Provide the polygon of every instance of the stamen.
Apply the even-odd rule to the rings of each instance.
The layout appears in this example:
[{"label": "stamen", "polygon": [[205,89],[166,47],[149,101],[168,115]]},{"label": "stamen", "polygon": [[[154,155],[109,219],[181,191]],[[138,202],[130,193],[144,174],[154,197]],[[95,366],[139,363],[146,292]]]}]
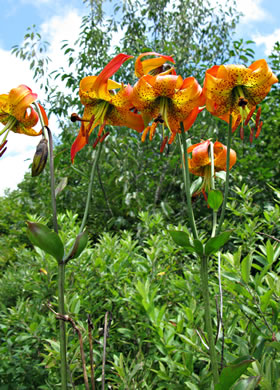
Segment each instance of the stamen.
[{"label": "stamen", "polygon": [[89,122],[89,120],[83,119],[77,114],[76,113],[72,113],[70,119],[72,122],[78,122],[76,121],[85,122]]},{"label": "stamen", "polygon": [[241,122],[241,118],[242,120],[241,115],[239,115],[235,123],[235,124],[232,129],[232,133],[234,133],[240,124]]},{"label": "stamen", "polygon": [[106,132],[102,137],[99,142],[102,143],[106,138],[109,134],[109,132]]},{"label": "stamen", "polygon": [[176,132],[173,132],[170,137],[168,143],[168,144],[172,144],[172,143],[174,140],[176,136]]},{"label": "stamen", "polygon": [[3,149],[6,144],[7,144],[8,140],[5,140],[0,146],[0,151]]},{"label": "stamen", "polygon": [[244,129],[243,124],[240,128],[240,136],[241,140],[244,140]]},{"label": "stamen", "polygon": [[149,137],[150,141],[153,139],[156,129],[158,123],[157,122],[153,122],[150,128],[150,132]]},{"label": "stamen", "polygon": [[209,208],[207,195],[204,189],[202,189],[202,193],[206,202],[207,202],[207,207]]},{"label": "stamen", "polygon": [[162,142],[160,149],[160,153],[163,153],[165,147],[168,140],[168,136],[165,136],[165,137]]},{"label": "stamen", "polygon": [[263,120],[259,125],[256,132],[255,137],[256,138],[258,138],[260,134],[262,126],[263,126]]},{"label": "stamen", "polygon": [[141,141],[144,142],[148,133],[150,129],[150,126],[147,126],[144,130],[142,136],[141,137]]},{"label": "stamen", "polygon": [[102,136],[101,135],[103,131],[105,126],[105,121],[100,127],[99,131],[98,132],[98,136]]},{"label": "stamen", "polygon": [[261,107],[259,107],[259,108],[256,115],[256,122],[255,125],[257,129],[259,125],[259,123],[261,112]]},{"label": "stamen", "polygon": [[95,149],[100,140],[100,136],[98,136],[95,141],[93,145],[93,149]]},{"label": "stamen", "polygon": [[0,157],[2,157],[2,156],[5,152],[7,149],[7,147],[5,147],[0,153]]},{"label": "stamen", "polygon": [[249,139],[251,144],[252,144],[254,135],[254,128],[251,128],[250,131],[250,135]]},{"label": "stamen", "polygon": [[256,106],[254,106],[250,111],[244,123],[244,126],[247,126],[252,116],[256,109]]}]

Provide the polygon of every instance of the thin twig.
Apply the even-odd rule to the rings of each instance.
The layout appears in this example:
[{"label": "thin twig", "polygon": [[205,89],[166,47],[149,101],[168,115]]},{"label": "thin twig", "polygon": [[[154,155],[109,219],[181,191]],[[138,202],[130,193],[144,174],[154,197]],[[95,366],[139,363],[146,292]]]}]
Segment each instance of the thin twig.
[{"label": "thin twig", "polygon": [[87,319],[88,327],[89,342],[90,350],[90,361],[91,379],[91,389],[94,390],[95,390],[94,371],[94,365],[93,348],[92,335],[93,323],[92,323],[90,315],[88,315],[88,321]]},{"label": "thin twig", "polygon": [[104,325],[104,331],[103,348],[103,352],[102,369],[102,390],[105,390],[105,371],[106,353],[106,346],[107,340],[108,318],[109,312],[106,312],[105,316]]},{"label": "thin twig", "polygon": [[275,237],[271,235],[269,235],[265,233],[257,232],[257,234],[263,235],[276,241],[280,243],[280,240]]},{"label": "thin twig", "polygon": [[85,355],[84,352],[82,335],[80,330],[77,326],[73,319],[68,315],[63,315],[54,311],[51,306],[52,305],[48,303],[47,305],[50,310],[55,314],[56,318],[62,320],[66,322],[70,322],[74,330],[78,335],[79,340],[81,357],[83,370],[84,381],[86,390],[89,390],[89,386],[87,374],[86,369]]}]

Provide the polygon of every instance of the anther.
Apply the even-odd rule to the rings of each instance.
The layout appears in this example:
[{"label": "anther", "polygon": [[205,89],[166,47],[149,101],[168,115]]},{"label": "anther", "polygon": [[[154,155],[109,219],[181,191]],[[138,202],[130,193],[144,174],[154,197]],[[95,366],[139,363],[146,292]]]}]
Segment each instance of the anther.
[{"label": "anther", "polygon": [[233,127],[232,128],[232,133],[234,133],[238,127],[241,122],[241,115],[239,115]]},{"label": "anther", "polygon": [[93,145],[93,149],[95,149],[100,140],[100,136],[98,136],[95,141]]},{"label": "anther", "polygon": [[163,153],[165,147],[168,140],[168,136],[165,136],[165,137],[162,142],[160,149],[160,153]]},{"label": "anther", "polygon": [[244,123],[244,126],[247,126],[252,116],[256,109],[256,106],[254,106],[250,111]]},{"label": "anther", "polygon": [[82,121],[82,117],[81,119],[78,114],[74,113],[72,113],[70,119],[72,122]]},{"label": "anther", "polygon": [[109,134],[109,132],[106,132],[102,137],[99,142],[102,143],[106,138]]},{"label": "anther", "polygon": [[259,123],[261,112],[261,107],[259,107],[259,108],[256,115],[256,122],[255,125],[257,129],[259,125]]},{"label": "anther", "polygon": [[256,138],[258,138],[260,134],[262,126],[263,126],[263,120],[259,125],[256,132],[255,137]]}]

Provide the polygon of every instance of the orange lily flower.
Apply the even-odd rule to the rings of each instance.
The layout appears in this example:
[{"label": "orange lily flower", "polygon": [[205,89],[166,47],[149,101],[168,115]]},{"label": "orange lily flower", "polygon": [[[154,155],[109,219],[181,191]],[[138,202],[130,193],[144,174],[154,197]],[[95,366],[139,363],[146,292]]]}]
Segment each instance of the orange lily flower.
[{"label": "orange lily flower", "polygon": [[[7,140],[6,139],[9,131],[30,136],[37,136],[42,134],[42,129],[39,133],[31,127],[35,126],[38,122],[39,118],[38,114],[31,105],[37,98],[37,94],[32,92],[30,88],[24,85],[21,85],[16,88],[12,89],[9,93],[0,95],[0,121],[4,126],[4,128],[0,130],[0,135],[5,134],[5,135],[0,144],[0,158],[6,150],[5,144],[6,146]],[[39,105],[40,110],[46,125],[49,123],[45,112],[42,106]]]},{"label": "orange lily flower", "polygon": [[[72,163],[77,152],[81,150],[88,142],[89,136],[96,126],[101,125],[98,135],[100,137],[106,124],[117,126],[125,126],[133,129],[141,133],[144,128],[144,124],[140,115],[130,111],[133,107],[131,101],[132,87],[129,85],[125,86],[110,79],[109,79],[120,67],[124,62],[133,57],[122,53],[119,54],[108,63],[98,76],[88,76],[81,80],[79,93],[81,102],[85,107],[83,117],[78,119],[82,122],[79,134],[73,144],[71,150],[71,157]],[[85,122],[90,122],[86,127]]]},{"label": "orange lily flower", "polygon": [[203,89],[203,93],[206,99],[206,108],[212,114],[229,123],[230,114],[232,114],[232,127],[244,121],[248,118],[247,124],[253,113],[256,107],[266,96],[274,83],[278,82],[277,77],[272,72],[265,60],[261,59],[253,63],[247,68],[242,65],[216,65],[206,71],[206,74]]},{"label": "orange lily flower", "polygon": [[[211,162],[210,153],[209,149],[211,141],[207,140],[200,143],[192,145],[188,149],[188,153],[192,153],[192,156],[188,160],[189,171],[196,176],[201,176],[205,178],[198,192],[209,191],[211,188]],[[215,172],[226,171],[226,163],[227,147],[221,143],[217,141],[213,144],[214,154],[214,166]],[[230,148],[230,160],[229,169],[231,169],[236,162],[236,152]]]},{"label": "orange lily flower", "polygon": [[[172,56],[162,55],[155,52],[146,52],[141,54],[137,57],[137,58],[135,62],[135,75],[139,78],[147,74],[151,74],[153,75],[164,72],[164,70],[165,70],[163,66],[166,62],[167,60],[173,63],[174,64],[175,62]],[[154,58],[141,61],[142,58],[148,55],[154,55],[160,57],[158,58]],[[169,74],[171,71],[173,74],[177,74],[173,68],[172,71],[168,70]]]},{"label": "orange lily flower", "polygon": [[[168,143],[172,143],[177,133],[180,133],[180,122],[183,122],[185,132],[191,127],[200,111],[199,106],[203,104],[202,90],[195,78],[189,77],[184,80],[180,75],[176,75],[174,69],[170,69],[165,72],[154,75],[146,73],[159,69],[167,60],[174,62],[172,57],[164,56],[160,58],[146,60],[141,63],[140,60],[144,55],[151,54],[160,55],[156,53],[143,53],[137,58],[135,71],[137,75],[142,76],[135,85],[133,89],[132,101],[136,109],[140,111],[144,120],[146,126],[142,136],[142,141],[144,141],[149,131],[149,135],[150,141],[153,137],[157,126],[160,123],[168,128],[171,133]],[[152,119],[153,121],[152,126],[147,126]]]}]

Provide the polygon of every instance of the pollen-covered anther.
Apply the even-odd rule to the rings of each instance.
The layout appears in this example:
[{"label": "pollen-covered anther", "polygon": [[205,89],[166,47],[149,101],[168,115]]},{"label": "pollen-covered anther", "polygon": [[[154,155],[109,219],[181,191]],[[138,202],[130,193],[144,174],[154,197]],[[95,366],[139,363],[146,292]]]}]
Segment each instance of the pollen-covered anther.
[{"label": "pollen-covered anther", "polygon": [[259,125],[259,123],[261,112],[261,107],[259,107],[257,112],[255,122],[256,120],[255,125],[257,129]]},{"label": "pollen-covered anther", "polygon": [[144,130],[141,137],[141,141],[144,142],[148,133],[150,130],[150,126],[147,126]]},{"label": "pollen-covered anther", "polygon": [[254,128],[251,128],[250,133],[250,135],[249,139],[251,144],[252,144],[254,136]]},{"label": "pollen-covered anther", "polygon": [[165,147],[168,140],[168,136],[165,136],[162,142],[160,149],[160,153],[163,153]]},{"label": "pollen-covered anther", "polygon": [[263,126],[263,120],[259,125],[256,132],[255,137],[256,138],[258,138],[260,134],[262,126]]},{"label": "pollen-covered anther", "polygon": [[7,140],[5,140],[0,146],[0,157],[4,154],[7,149],[8,148],[4,146],[7,144]]},{"label": "pollen-covered anther", "polygon": [[241,122],[241,118],[242,120],[241,115],[239,115],[233,127],[232,128],[232,133],[234,133],[240,124]]},{"label": "pollen-covered anther", "polygon": [[256,106],[253,106],[248,115],[247,116],[247,117],[244,123],[244,126],[247,126],[252,116],[256,109]]},{"label": "pollen-covered anther", "polygon": [[248,100],[243,97],[240,97],[238,102],[238,106],[244,108],[245,108],[248,103]]},{"label": "pollen-covered anther", "polygon": [[107,132],[101,137],[99,142],[101,143],[107,138],[110,133],[108,132]]},{"label": "pollen-covered anther", "polygon": [[149,136],[150,141],[152,140],[156,131],[156,129],[158,122],[156,122],[154,121],[150,127],[150,131]]},{"label": "pollen-covered anther", "polygon": [[93,145],[93,149],[95,149],[101,138],[102,137],[98,136],[97,137]]}]

